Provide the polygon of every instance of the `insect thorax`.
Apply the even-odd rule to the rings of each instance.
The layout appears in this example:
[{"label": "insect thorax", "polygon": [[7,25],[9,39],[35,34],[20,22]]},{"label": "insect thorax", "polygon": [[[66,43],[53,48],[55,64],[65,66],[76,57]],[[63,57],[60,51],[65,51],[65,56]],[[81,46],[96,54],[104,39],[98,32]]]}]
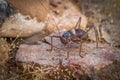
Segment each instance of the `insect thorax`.
[{"label": "insect thorax", "polygon": [[[87,33],[83,30],[82,29],[72,29],[64,33],[61,38],[61,41],[63,44],[66,44],[69,43],[71,41],[77,43],[81,41],[81,38],[83,37],[83,39],[82,40],[86,39],[88,35],[84,36]],[[84,36],[84,37],[83,36]]]}]

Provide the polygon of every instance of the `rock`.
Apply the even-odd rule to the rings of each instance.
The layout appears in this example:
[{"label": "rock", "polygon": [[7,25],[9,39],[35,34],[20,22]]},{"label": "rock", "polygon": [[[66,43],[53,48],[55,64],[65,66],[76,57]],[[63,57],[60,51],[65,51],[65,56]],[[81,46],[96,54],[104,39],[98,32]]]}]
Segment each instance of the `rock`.
[{"label": "rock", "polygon": [[58,7],[59,6],[57,5],[62,3],[62,0],[56,0],[58,1],[54,0],[50,0],[50,4],[54,7]]},{"label": "rock", "polygon": [[[64,67],[69,66],[73,69],[78,66],[80,66],[81,66],[84,71],[84,75],[85,74],[91,77],[91,74],[93,78],[95,74],[96,75],[102,75],[102,77],[104,77],[101,73],[102,69],[105,73],[103,73],[107,76],[110,76],[108,69],[109,68],[115,69],[114,65],[116,65],[119,66],[120,56],[120,51],[116,48],[110,46],[106,44],[100,43],[99,44],[99,48],[96,48],[96,44],[94,43],[89,43],[85,42],[82,47],[82,55],[85,57],[81,58],[78,53],[79,51],[79,45],[73,44],[71,44],[71,48],[69,48],[61,43],[59,39],[55,38],[53,40],[53,45],[60,49],[57,49],[54,47],[53,51],[47,51],[47,49],[50,49],[50,45],[46,44],[47,43],[42,43],[39,45],[31,45],[21,44],[18,51],[17,50],[16,57],[16,61],[26,63],[32,63],[32,62],[36,63],[40,65],[49,66],[56,66],[62,64]],[[68,51],[70,52],[70,56],[68,60],[66,60],[66,55]],[[46,37],[47,42],[48,41],[50,41],[50,36]],[[77,71],[80,76],[79,72],[81,69],[79,70],[80,67],[77,70]],[[54,35],[59,32],[56,32],[50,35]],[[97,79],[102,78],[99,76],[97,76]],[[114,66],[108,67],[111,65],[113,65]],[[118,64],[114,64],[115,63],[116,63]],[[63,30],[62,32],[64,32]],[[119,68],[118,69],[119,71]]]},{"label": "rock", "polygon": [[[119,34],[120,34],[119,30],[120,22],[119,24],[120,17],[119,15],[120,11],[120,7],[118,3],[120,3],[120,1],[118,0],[112,0],[110,3],[109,0],[91,0],[87,1],[89,0],[85,0],[83,1],[82,2],[84,8],[85,14],[85,15],[91,17],[93,17],[95,21],[94,20],[95,26],[95,28],[96,26],[99,32],[99,37],[105,40],[105,41],[113,46],[119,46],[120,44],[120,38]],[[92,31],[88,34],[90,34],[90,39],[95,40],[94,31]],[[79,0],[79,3],[81,3],[81,0]]]},{"label": "rock", "polygon": [[28,44],[38,44],[42,39],[44,37],[43,34],[38,33],[38,34],[32,36],[27,38],[23,39],[21,43]]},{"label": "rock", "polygon": [[[78,8],[79,7],[75,7],[77,6],[71,3],[73,2],[68,1],[65,2],[63,1],[62,7],[60,6],[58,6],[56,10],[59,10],[60,14],[59,12],[59,16],[55,16],[52,12],[50,13],[49,14],[47,18],[47,22],[46,20],[47,25],[46,30],[50,31],[48,32],[53,32],[54,31],[59,29],[59,30],[63,29],[67,29],[68,30],[75,27],[75,25],[77,22],[80,16],[81,18],[81,24],[79,28],[84,29],[85,30],[87,23],[87,18],[82,14]],[[67,2],[67,7],[69,8],[66,9],[65,10],[63,6],[66,5],[66,2]],[[57,28],[58,26],[58,29]]]},{"label": "rock", "polygon": [[[47,30],[49,30],[49,32],[52,32],[58,29],[56,27],[55,24],[57,24],[57,26],[59,29],[59,30],[63,29],[67,29],[68,30],[75,27],[75,25],[77,22],[80,16],[77,16],[73,15],[68,17],[67,16],[65,17],[58,18],[54,18],[56,22],[53,22],[53,20],[51,21],[49,21],[48,25]],[[87,20],[86,19],[83,15],[82,19],[85,21],[86,21],[85,23],[81,23],[82,27],[81,25],[81,29],[84,29],[85,30]]]},{"label": "rock", "polygon": [[102,28],[102,33],[103,35],[102,36],[107,42],[113,46],[120,46],[120,33],[119,29],[120,29],[119,25],[108,25],[110,24],[106,25]]},{"label": "rock", "polygon": [[[29,37],[33,36],[37,33],[38,35],[40,33],[43,27],[43,25],[44,24],[35,22],[33,24],[33,22],[31,23],[31,27],[28,25],[26,24],[30,22],[30,21],[35,21],[34,19],[28,20],[28,19],[26,20],[27,17],[24,16],[18,13],[7,19],[6,20],[4,24],[3,25],[3,26],[0,31],[0,36],[3,37],[17,37],[15,36],[19,34],[19,37]],[[52,32],[58,29],[57,28],[56,26],[58,26],[59,29],[67,29],[67,30],[75,27],[75,25],[77,22],[80,16],[81,18],[82,16],[81,24],[81,28],[84,29],[85,29],[87,22],[87,20],[85,16],[80,13],[79,9],[77,9],[75,5],[74,5],[70,2],[68,0],[68,5],[66,6],[70,7],[64,11],[62,11],[59,16],[55,16],[54,14],[49,11],[50,12],[49,14],[51,15],[48,15],[46,21],[45,19],[46,23],[46,27],[44,27],[44,31],[45,29],[44,33],[47,34],[50,32]],[[19,28],[22,28],[22,26],[26,26],[21,30],[17,29],[18,27],[16,26],[20,25]],[[27,30],[27,32],[25,28],[28,26],[31,29],[29,30]],[[14,23],[16,24],[12,24],[10,23],[14,21],[12,21],[15,16]],[[12,2],[15,2],[11,0],[7,2],[10,2],[12,5]],[[32,25],[34,25],[34,29],[36,30],[33,30]],[[37,41],[32,41],[34,42],[30,42],[28,43],[33,43]],[[18,4],[19,2],[19,6],[20,4],[22,5],[19,1]],[[8,25],[9,29],[6,28]],[[64,10],[64,8],[64,7],[61,8]],[[37,26],[35,29],[35,25]],[[41,27],[38,26],[40,25]],[[35,37],[38,38],[40,37]],[[59,11],[61,12],[61,10]],[[54,17],[54,21],[53,19]],[[71,7],[72,6],[74,7]]]},{"label": "rock", "polygon": [[0,39],[0,65],[2,65],[3,66],[8,58],[9,58],[9,51],[10,47],[9,49],[9,44],[7,43],[5,39],[1,38]]},{"label": "rock", "polygon": [[41,22],[37,22],[36,19],[29,19],[29,17],[27,16],[23,16],[22,14],[18,13],[16,14],[15,14],[11,16],[7,19],[6,19],[4,23],[0,29],[0,37],[28,37],[36,34],[41,32],[44,27],[45,27],[45,23]]},{"label": "rock", "polygon": [[[119,50],[115,49],[117,48],[107,47],[100,47],[102,48],[94,49],[93,49],[86,53],[88,54],[85,56],[84,57],[80,62],[79,60],[77,64],[79,64],[83,65],[84,63],[84,66],[94,67],[95,70],[99,70],[103,68],[108,65],[113,64],[114,61],[119,61],[120,59],[120,54]],[[75,63],[74,61],[73,63]]]},{"label": "rock", "polygon": [[24,15],[28,15],[33,18],[37,18],[35,19],[39,21],[39,22],[45,20],[46,17],[48,13],[47,9],[49,8],[49,0],[33,0],[35,1],[31,0],[28,1],[20,0],[15,1],[17,0],[8,0],[6,1],[10,4],[22,14]]},{"label": "rock", "polygon": [[[78,54],[78,45],[76,50],[76,46],[72,46],[71,50],[69,50],[73,52],[70,52],[70,64],[73,65],[73,63],[77,65],[82,65],[83,67],[83,65],[87,67],[88,65],[89,67],[92,66],[96,68],[94,69],[101,70],[99,69],[103,68],[108,65],[115,60],[118,60],[118,62],[120,58],[119,51],[117,49],[113,48],[106,46],[108,47],[103,47],[98,49],[94,49],[95,46],[94,45],[96,44],[89,43],[85,44],[85,46],[83,46],[83,50],[82,54],[86,55],[83,57],[85,58],[80,58],[80,56]],[[64,60],[66,57],[66,55],[67,51],[66,49],[69,49],[67,48],[66,47],[65,51],[60,51],[59,53],[59,49],[57,52],[57,50],[50,52],[46,50],[50,48],[51,47],[47,45],[43,43],[40,45],[28,45],[24,44],[20,45],[19,49],[16,56],[17,61],[24,62],[32,62],[39,63],[41,65],[57,65],[60,63],[56,61],[54,61],[54,59],[58,60],[59,54],[60,53],[61,53],[61,56]],[[102,46],[104,46],[103,43]],[[89,53],[86,52],[90,51],[89,52]],[[93,46],[92,48],[90,47]],[[88,51],[83,51],[86,50]]]}]

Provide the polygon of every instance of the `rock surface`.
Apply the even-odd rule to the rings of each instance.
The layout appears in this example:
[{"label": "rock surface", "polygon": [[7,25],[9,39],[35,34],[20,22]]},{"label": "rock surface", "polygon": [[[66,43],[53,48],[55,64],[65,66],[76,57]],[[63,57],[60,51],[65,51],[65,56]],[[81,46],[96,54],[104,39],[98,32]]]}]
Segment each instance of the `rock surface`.
[{"label": "rock surface", "polygon": [[[100,74],[101,76],[101,72],[104,68],[105,70],[104,74],[107,74],[108,72],[107,68],[108,69],[110,65],[115,65],[119,66],[119,64],[113,64],[117,62],[119,63],[120,59],[120,51],[116,48],[110,46],[106,44],[100,43],[99,44],[99,48],[96,48],[96,44],[95,43],[91,43],[85,42],[82,47],[82,55],[85,57],[81,58],[78,53],[79,51],[79,45],[75,44],[71,44],[71,48],[69,48],[66,46],[62,45],[59,39],[54,38],[53,40],[53,44],[59,49],[54,48],[53,51],[47,51],[47,49],[50,49],[50,45],[46,44],[47,43],[42,43],[39,45],[33,45],[21,44],[18,51],[17,50],[16,57],[16,61],[26,63],[32,63],[32,62],[36,63],[40,65],[49,66],[56,66],[60,64],[60,63],[64,66],[70,66],[74,68],[75,67],[80,66],[84,68],[85,68],[85,74],[89,74],[90,75],[94,74],[95,75]],[[68,51],[70,52],[70,56],[68,60],[66,60],[66,55]],[[46,37],[47,42],[48,41],[50,41],[50,36]],[[50,35],[55,35],[57,32]],[[115,69],[115,67],[113,66],[111,67]],[[94,72],[95,70],[95,74]]]},{"label": "rock surface", "polygon": [[22,14],[18,13],[16,14],[15,14],[6,19],[1,28],[0,29],[0,37],[28,37],[36,34],[41,32],[44,27],[45,27],[45,23],[41,22],[37,22],[37,20],[35,19],[29,19],[29,16],[23,16]]},{"label": "rock surface", "polygon": [[[61,12],[57,15],[55,15],[54,11],[50,13],[49,14],[51,15],[48,15],[47,20],[47,28],[46,29],[50,32],[52,32],[56,30],[61,29],[59,30],[63,29],[67,29],[67,30],[75,27],[75,26],[79,19],[80,16],[81,18],[81,23],[80,21],[81,25],[80,24],[79,28],[84,29],[86,28],[87,22],[87,18],[82,13],[77,6],[72,3],[73,2],[67,1],[61,1],[62,3],[60,6],[59,4],[57,8],[54,8],[53,6],[53,10],[58,10]],[[67,6],[67,8],[67,9],[63,7]],[[66,4],[67,2],[67,5]],[[57,28],[58,26],[58,29]]]},{"label": "rock surface", "polygon": [[119,32],[120,28],[120,25],[115,25],[117,24],[113,25],[112,24],[110,25],[108,24],[104,26],[102,30],[103,35],[102,36],[105,40],[113,46],[119,46],[120,44],[120,30]]},{"label": "rock surface", "polygon": [[[119,46],[120,44],[120,35],[119,37],[120,31],[119,32],[120,26],[119,28],[120,24],[119,22],[120,20],[119,12],[120,14],[120,0],[111,0],[111,2],[109,2],[109,0],[84,0],[83,1],[79,0],[79,4],[80,3],[82,2],[84,9],[85,15],[91,17],[95,18],[94,19],[95,25],[98,29],[99,33],[99,37],[102,38],[104,38],[106,42],[107,42],[113,46]],[[90,38],[94,40],[95,40],[94,31],[91,31],[90,36],[91,36]],[[99,31],[100,29],[101,31],[101,32]]]},{"label": "rock surface", "polygon": [[24,15],[28,15],[33,18],[37,18],[35,19],[39,21],[39,22],[45,20],[46,17],[48,13],[44,8],[43,6],[45,6],[47,10],[48,7],[49,9],[49,0],[33,0],[35,1],[31,0],[28,1],[20,0],[15,1],[17,0],[7,0],[8,3],[12,5],[14,9],[17,9],[20,13]]},{"label": "rock surface", "polygon": [[[81,53],[85,55],[84,58],[80,58],[80,56],[78,54],[78,49],[71,49],[70,52],[70,62],[71,66],[73,64],[85,66],[87,67],[88,66],[93,66],[97,69],[99,70],[99,69],[103,68],[108,65],[113,63],[113,62],[117,60],[118,62],[120,59],[120,54],[118,50],[114,48],[110,47],[104,47],[96,49],[92,48],[92,50],[90,49],[91,47],[89,46],[93,46],[92,44],[88,43],[87,45],[86,43],[84,47],[83,45],[83,52]],[[45,51],[51,47],[47,47],[49,46],[43,43],[40,45],[28,45],[22,44],[19,49],[16,56],[17,61],[26,62],[32,62],[39,63],[41,65],[53,65],[51,66],[58,65],[59,63],[59,55],[61,52],[61,57],[63,60],[63,64],[66,57],[67,50],[65,51],[56,51],[58,50],[54,51],[55,50],[51,51],[53,52]],[[86,51],[84,51],[85,49]]]},{"label": "rock surface", "polygon": [[[75,27],[75,25],[77,22],[80,16],[82,18],[81,23],[81,28],[84,29],[85,29],[87,22],[87,20],[85,16],[81,14],[80,10],[73,4],[72,3],[68,1],[62,1],[63,4],[59,5],[56,9],[54,8],[53,8],[48,11],[47,10],[45,11],[49,12],[48,16],[43,16],[47,19],[45,19],[45,24],[44,22],[43,24],[36,21],[38,17],[39,19],[40,17],[41,16],[37,17],[36,16],[36,20],[30,18],[22,15],[23,14],[25,13],[20,14],[18,13],[14,15],[7,19],[6,20],[1,29],[0,30],[0,36],[3,37],[16,37],[19,33],[19,37],[28,37],[33,36],[37,33],[40,34],[42,29],[43,29],[43,26],[45,31],[42,31],[46,34],[53,31],[57,30],[57,26],[59,29],[59,30],[63,29],[67,29],[67,30]],[[23,9],[20,9],[23,7],[19,7],[23,5],[24,7],[24,4],[21,4],[22,0],[21,2],[19,1],[16,3],[18,4],[17,6],[14,2],[14,0],[9,0],[11,1],[7,1],[10,3],[11,3],[11,4],[16,6],[16,9],[18,6],[18,9],[22,10],[26,13],[31,16],[33,14],[30,14],[28,9],[27,8],[28,6],[29,5],[30,6],[30,4],[29,4],[28,3],[27,6]],[[51,10],[58,10],[60,11],[59,15],[55,15],[54,11]],[[36,39],[38,40],[31,42],[28,43],[33,43],[39,40],[39,38]],[[44,9],[44,7],[48,7],[46,6],[40,6],[43,7],[42,9]],[[43,25],[44,24],[47,26],[45,28]],[[30,10],[31,11],[33,9],[32,6]],[[24,9],[27,10],[26,9],[28,10],[28,12],[26,11],[24,11]],[[69,5],[64,4],[67,2],[68,4]],[[33,1],[35,3],[38,1],[36,0],[37,1]],[[32,5],[32,1],[30,1],[30,2]],[[66,6],[67,6],[67,8],[63,8]],[[36,5],[36,6],[40,7],[37,5]],[[34,12],[32,12],[33,13],[34,16]],[[42,15],[41,19],[43,17]],[[27,21],[26,19],[27,17]],[[19,24],[19,28],[18,26]],[[72,6],[74,7],[71,7]],[[36,15],[36,12],[35,13]]]}]

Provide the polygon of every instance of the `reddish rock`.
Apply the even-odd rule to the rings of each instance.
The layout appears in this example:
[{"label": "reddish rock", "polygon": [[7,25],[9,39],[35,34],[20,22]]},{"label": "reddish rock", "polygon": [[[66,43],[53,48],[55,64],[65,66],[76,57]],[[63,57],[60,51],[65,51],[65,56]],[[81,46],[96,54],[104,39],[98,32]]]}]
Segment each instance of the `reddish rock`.
[{"label": "reddish rock", "polygon": [[[69,62],[70,60],[69,66],[70,65],[74,64],[83,66],[87,67],[91,67],[91,66],[95,68],[97,70],[98,70],[108,65],[113,63],[115,61],[119,61],[120,59],[120,53],[117,49],[106,44],[99,43],[99,48],[96,48],[96,43],[89,43],[85,42],[82,47],[82,54],[84,57],[85,58],[81,58],[79,55],[79,45],[73,43],[72,45],[71,43],[71,47],[70,49],[65,46],[62,44],[61,43],[59,39],[55,38],[53,40],[53,45],[54,45],[59,48],[61,49],[56,49],[55,47],[53,51],[47,51],[47,49],[50,49],[50,45],[46,44],[47,43],[42,43],[39,45],[31,45],[21,44],[18,51],[17,50],[16,56],[16,60],[22,62],[33,62],[37,63],[41,65],[52,65],[50,66],[58,65],[59,63],[59,56],[61,60],[62,58],[63,60],[63,64],[66,65],[69,65],[66,62],[66,61]],[[67,51],[71,52],[70,53],[70,57],[69,60],[65,60],[66,57]],[[50,36],[49,36],[45,38],[47,39],[46,40],[50,42]],[[59,32],[55,31],[57,32],[50,35],[56,35],[54,34],[58,35],[57,33]],[[65,64],[64,64],[64,60],[65,62]]]},{"label": "reddish rock", "polygon": [[41,22],[38,22],[36,19],[32,19],[28,16],[23,16],[22,14],[18,13],[16,14],[15,14],[11,16],[7,19],[5,21],[0,29],[0,37],[29,37],[38,33],[40,34],[40,33],[45,26],[45,23]]},{"label": "reddish rock", "polygon": [[[53,46],[54,44],[57,48],[61,48],[59,49],[54,48],[53,51],[47,51],[47,49],[50,49],[50,45],[47,44],[42,42],[41,44],[37,45],[32,45],[22,44],[20,45],[18,50],[16,54],[16,60],[17,62],[28,63],[36,63],[40,65],[47,66],[57,66],[61,64],[65,67],[68,66],[72,68],[74,70],[75,68],[75,72],[76,72],[80,75],[86,74],[87,75],[94,79],[91,80],[95,80],[95,79],[99,80],[99,78],[103,80],[100,76],[103,76],[103,79],[105,74],[108,77],[110,77],[110,75],[114,75],[113,71],[114,72],[119,72],[119,68],[116,68],[116,66],[119,66],[120,58],[120,53],[118,49],[114,47],[112,47],[106,44],[100,43],[99,44],[99,48],[96,48],[96,43],[84,42],[83,46],[82,47],[82,53],[83,57],[82,59],[79,55],[79,45],[75,44],[71,44],[71,48],[70,49],[62,44],[61,43],[59,39],[55,38],[53,40]],[[66,60],[66,56],[68,50],[70,52],[70,56],[68,60]],[[50,36],[49,36],[45,38],[45,39],[50,42]],[[52,34],[50,35],[58,35],[56,30],[56,32]],[[110,67],[111,71],[108,75],[109,69]],[[82,68],[84,72],[82,73],[81,72]],[[64,32],[63,30],[61,34]],[[101,73],[104,72],[104,74]],[[116,63],[118,64],[115,64]]]},{"label": "reddish rock", "polygon": [[46,11],[44,7],[43,8],[43,4],[46,8],[49,8],[49,0],[33,0],[35,1],[31,0],[27,1],[27,0],[26,1],[22,0],[16,0],[18,1],[14,0],[7,0],[7,1],[11,6],[12,4],[12,7],[24,15],[28,15],[32,17],[32,18],[36,18],[38,21],[42,21],[45,20],[46,17],[48,13],[48,11]]},{"label": "reddish rock", "polygon": [[[80,56],[78,54],[78,49],[73,49],[73,47],[70,51],[70,56],[69,61],[70,59],[70,65],[74,64],[84,66],[88,67],[87,66],[91,67],[90,66],[96,67],[94,68],[99,69],[100,69],[108,65],[113,63],[115,61],[119,61],[120,59],[120,55],[119,51],[115,48],[110,47],[106,47],[98,48],[99,49],[93,48],[94,46],[95,48],[94,44],[90,43],[85,43],[83,47],[83,52],[81,53],[85,55],[84,58],[80,58]],[[67,51],[52,50],[54,51],[51,52],[46,50],[50,48],[50,47],[44,43],[40,44],[42,45],[28,45],[24,44],[20,45],[19,49],[16,55],[16,60],[22,62],[32,62],[39,63],[41,65],[53,65],[51,66],[58,65],[59,63],[59,55],[61,54],[60,58],[61,57],[64,61],[65,60]],[[91,46],[93,46],[92,49],[91,50]],[[86,51],[84,51],[85,49]]]}]

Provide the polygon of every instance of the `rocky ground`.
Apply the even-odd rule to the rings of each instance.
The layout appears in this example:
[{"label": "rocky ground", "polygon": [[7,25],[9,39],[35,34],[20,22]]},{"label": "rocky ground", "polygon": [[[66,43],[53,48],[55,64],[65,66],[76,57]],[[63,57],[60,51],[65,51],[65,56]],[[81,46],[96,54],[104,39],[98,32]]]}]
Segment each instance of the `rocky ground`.
[{"label": "rocky ground", "polygon": [[[65,80],[63,79],[71,80],[75,79],[76,80],[118,80],[120,79],[120,51],[119,47],[120,43],[119,29],[120,23],[119,24],[120,0],[111,0],[111,2],[108,0],[65,0],[31,0],[27,1],[19,0],[17,2],[14,0],[6,0],[8,1],[0,0],[0,9],[3,12],[0,12],[0,21],[2,21],[0,29],[0,79],[3,80],[49,80],[47,79],[56,80]],[[99,48],[96,48],[96,40],[94,28],[88,33],[89,39],[84,41],[81,54],[83,57],[82,59],[79,55],[79,44],[74,43],[70,44],[71,48],[62,44],[58,38],[53,39],[54,48],[51,52],[46,49],[50,49],[50,45],[43,42],[44,38],[49,42],[51,42],[50,35],[61,35],[65,32],[69,30],[74,28],[79,18],[81,16],[81,23],[79,27],[80,28],[86,31],[87,27],[92,21],[94,25],[98,32],[99,40]],[[67,52],[71,53],[70,54],[70,58],[66,59]],[[6,8],[7,1],[10,4]],[[10,13],[8,14],[7,10],[10,10]],[[4,12],[5,16],[1,17]],[[1,6],[6,6],[2,8]],[[60,30],[60,34],[58,33]]]}]

